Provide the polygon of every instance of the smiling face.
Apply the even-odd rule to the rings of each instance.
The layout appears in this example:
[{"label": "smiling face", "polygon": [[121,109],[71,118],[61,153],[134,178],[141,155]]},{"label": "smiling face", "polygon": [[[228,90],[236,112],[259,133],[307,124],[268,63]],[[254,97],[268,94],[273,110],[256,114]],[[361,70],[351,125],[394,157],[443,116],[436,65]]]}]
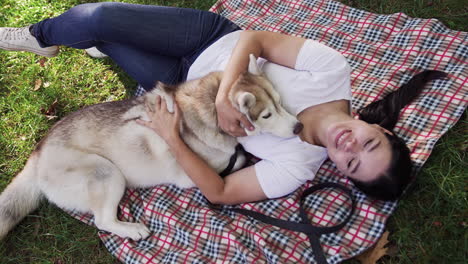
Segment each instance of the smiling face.
[{"label": "smiling face", "polygon": [[330,126],[327,130],[327,134],[326,138],[328,154],[330,158],[336,165],[338,169],[348,177],[364,182],[368,182],[374,180],[384,173],[389,168],[391,157],[391,151],[390,144],[385,134],[389,132],[377,125],[371,125],[363,121],[357,120],[350,120],[352,121],[339,122]]}]

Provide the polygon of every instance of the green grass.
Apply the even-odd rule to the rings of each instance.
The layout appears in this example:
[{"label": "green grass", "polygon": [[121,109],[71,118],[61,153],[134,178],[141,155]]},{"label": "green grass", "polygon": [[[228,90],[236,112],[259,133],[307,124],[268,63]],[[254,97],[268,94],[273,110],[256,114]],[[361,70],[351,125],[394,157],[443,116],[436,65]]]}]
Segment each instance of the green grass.
[{"label": "green grass", "polygon": [[[0,191],[20,171],[36,142],[42,138],[50,126],[64,115],[85,105],[123,98],[130,95],[136,84],[108,59],[92,59],[84,55],[84,51],[62,48],[59,57],[45,60],[37,55],[18,52],[0,52]],[[389,219],[390,240],[398,249],[394,256],[384,258],[382,263],[463,263],[467,256],[467,195],[467,141],[468,122],[466,114],[457,125],[439,141],[431,157],[420,174],[414,190],[403,199],[393,217]],[[96,235],[97,230],[75,220],[54,206],[46,203],[14,229],[0,245],[0,263],[112,263],[116,261],[102,245]],[[467,4],[461,0],[430,1],[416,0],[364,0],[360,1],[342,0],[345,4],[377,13],[387,13],[404,12],[413,17],[437,18],[453,29],[467,31]],[[0,26],[21,26],[54,16],[77,4],[92,1],[65,0],[61,1],[39,0],[0,0]],[[127,2],[146,4],[155,4],[208,9],[216,0],[179,0],[169,1],[136,0]],[[36,80],[41,80],[42,85],[35,91]],[[56,117],[50,120],[46,117],[45,112]],[[56,100],[55,107],[49,109]]]}]

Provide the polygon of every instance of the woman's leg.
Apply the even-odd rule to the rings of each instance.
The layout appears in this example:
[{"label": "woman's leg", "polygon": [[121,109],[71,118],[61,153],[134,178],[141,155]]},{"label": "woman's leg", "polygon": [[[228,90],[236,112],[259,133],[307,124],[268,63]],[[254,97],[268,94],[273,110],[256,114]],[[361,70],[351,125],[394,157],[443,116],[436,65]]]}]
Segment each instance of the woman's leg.
[{"label": "woman's leg", "polygon": [[[157,79],[170,84],[183,81],[188,69],[187,64],[191,64],[198,54],[216,40],[226,34],[239,29],[235,24],[216,14],[205,11],[191,9],[119,3],[107,3],[84,4],[72,8],[60,16],[42,21],[32,26],[32,33],[42,46],[61,45],[84,49],[94,46],[111,57],[127,72],[147,89],[151,88]],[[186,58],[190,58],[188,62]]]},{"label": "woman's leg", "polygon": [[[175,57],[185,56],[222,34],[225,29],[217,26],[221,23],[226,23],[226,19],[214,13],[193,9],[130,4],[122,3],[105,2],[101,3],[84,4],[74,7],[57,17],[44,20],[32,26],[32,33],[43,46],[58,45],[64,45],[77,48],[89,48],[100,42],[119,43],[148,51]],[[229,22],[233,29],[238,27]]]},{"label": "woman's leg", "polygon": [[[117,64],[124,69],[126,73],[130,75],[135,80],[147,91],[152,90],[157,80],[167,84],[176,84],[181,82],[180,77],[184,75],[181,72],[183,69],[180,59],[147,52],[139,49],[131,48],[125,45],[110,43],[103,43],[95,46],[101,51],[109,56]],[[125,53],[125,56],[120,55]]]}]

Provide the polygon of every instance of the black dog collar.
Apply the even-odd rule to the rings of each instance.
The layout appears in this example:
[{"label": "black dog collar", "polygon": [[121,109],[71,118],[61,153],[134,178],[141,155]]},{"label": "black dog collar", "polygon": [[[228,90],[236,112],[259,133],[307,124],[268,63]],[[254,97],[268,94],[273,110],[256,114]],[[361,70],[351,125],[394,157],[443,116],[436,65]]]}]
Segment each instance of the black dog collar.
[{"label": "black dog collar", "polygon": [[219,174],[222,177],[224,177],[230,174],[236,162],[238,157],[240,154],[245,152],[241,144],[238,144],[235,148],[235,152],[230,158],[228,166]]}]

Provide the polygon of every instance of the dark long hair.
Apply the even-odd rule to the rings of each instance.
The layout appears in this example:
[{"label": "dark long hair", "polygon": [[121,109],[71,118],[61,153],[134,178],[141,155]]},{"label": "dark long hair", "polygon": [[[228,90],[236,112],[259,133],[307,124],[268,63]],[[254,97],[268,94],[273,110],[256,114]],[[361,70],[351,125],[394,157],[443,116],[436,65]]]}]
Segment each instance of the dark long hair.
[{"label": "dark long hair", "polygon": [[[368,195],[374,198],[382,200],[397,200],[411,181],[412,171],[412,162],[410,158],[410,151],[403,140],[393,133],[393,135],[385,134],[390,143],[392,155],[389,167],[385,173],[374,180],[366,182],[351,179],[356,186]],[[426,83],[432,80],[444,78],[448,75],[442,71],[426,70],[416,75],[405,84],[382,99],[374,102],[359,110],[358,112],[360,119],[372,124],[377,124],[391,132],[398,120],[400,110],[408,104],[420,94]]]}]

